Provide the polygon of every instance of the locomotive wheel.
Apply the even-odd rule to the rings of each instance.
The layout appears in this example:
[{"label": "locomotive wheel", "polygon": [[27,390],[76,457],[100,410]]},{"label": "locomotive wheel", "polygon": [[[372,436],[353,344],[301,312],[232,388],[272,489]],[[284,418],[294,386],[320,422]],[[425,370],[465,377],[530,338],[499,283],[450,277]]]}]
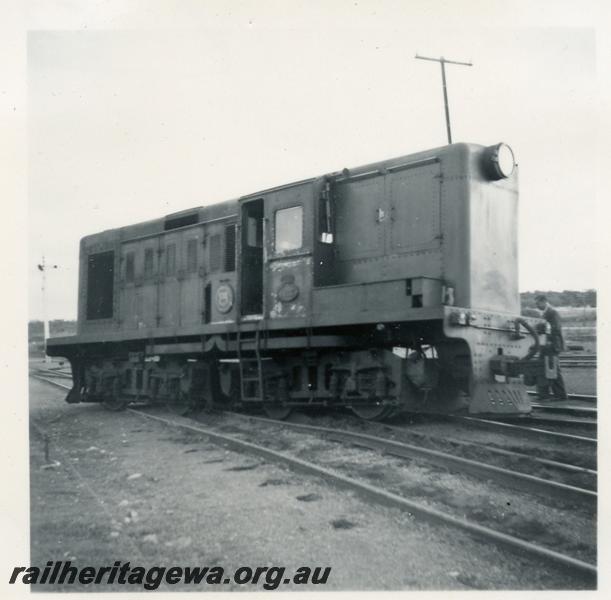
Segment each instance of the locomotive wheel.
[{"label": "locomotive wheel", "polygon": [[239,399],[239,374],[229,368],[222,368],[218,362],[215,367],[211,371],[211,385],[213,406],[222,409],[231,410]]},{"label": "locomotive wheel", "polygon": [[378,421],[389,417],[394,412],[392,407],[381,404],[378,405],[374,404],[368,405],[353,405],[351,408],[355,415],[365,420]]},{"label": "locomotive wheel", "polygon": [[194,409],[197,403],[195,399],[187,392],[181,391],[177,397],[171,398],[165,401],[165,405],[168,410],[173,413],[182,416],[187,414]]},{"label": "locomotive wheel", "polygon": [[121,394],[121,388],[117,378],[113,378],[112,380],[106,380],[105,382],[102,403],[105,409],[116,412],[124,410],[129,402],[129,398]]},{"label": "locomotive wheel", "polygon": [[105,409],[113,412],[117,412],[125,409],[130,400],[127,397],[119,395],[106,395],[103,400],[102,403]]},{"label": "locomotive wheel", "polygon": [[285,420],[291,414],[292,410],[291,406],[286,406],[279,403],[263,403],[263,409],[267,416],[272,419],[279,420]]}]

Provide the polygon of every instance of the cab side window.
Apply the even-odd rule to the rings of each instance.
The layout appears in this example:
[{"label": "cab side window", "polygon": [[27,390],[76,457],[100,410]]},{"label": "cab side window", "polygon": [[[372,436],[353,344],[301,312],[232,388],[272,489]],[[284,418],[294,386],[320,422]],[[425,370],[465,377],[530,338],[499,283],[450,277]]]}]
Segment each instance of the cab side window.
[{"label": "cab side window", "polygon": [[275,252],[280,253],[300,249],[303,244],[303,206],[295,206],[276,211],[275,216],[275,237],[274,244]]}]

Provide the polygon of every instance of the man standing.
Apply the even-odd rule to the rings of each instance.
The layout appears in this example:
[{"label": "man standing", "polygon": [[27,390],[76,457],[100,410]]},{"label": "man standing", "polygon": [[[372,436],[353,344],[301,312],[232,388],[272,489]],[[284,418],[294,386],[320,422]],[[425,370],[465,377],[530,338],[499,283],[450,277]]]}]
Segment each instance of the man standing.
[{"label": "man standing", "polygon": [[539,377],[537,385],[537,392],[540,399],[548,399],[551,397],[549,393],[551,387],[553,397],[557,400],[564,400],[568,399],[564,382],[560,369],[559,360],[559,354],[564,348],[564,342],[560,316],[557,310],[550,305],[545,295],[538,295],[535,299],[536,306],[541,311],[541,315],[547,322],[549,326],[549,332],[547,338],[547,343],[542,349],[541,354],[545,361],[554,361],[556,372],[556,378],[547,378],[545,370],[543,374]]}]

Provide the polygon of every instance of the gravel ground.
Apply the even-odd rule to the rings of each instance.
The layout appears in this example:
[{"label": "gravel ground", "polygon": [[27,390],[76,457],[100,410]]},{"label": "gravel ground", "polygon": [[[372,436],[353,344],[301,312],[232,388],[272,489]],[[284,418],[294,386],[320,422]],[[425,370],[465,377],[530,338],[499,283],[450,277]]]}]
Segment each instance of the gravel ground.
[{"label": "gravel ground", "polygon": [[[130,561],[132,565],[223,566],[228,574],[240,566],[285,566],[288,574],[301,565],[333,567],[324,590],[404,589],[461,590],[476,589],[574,589],[588,586],[564,571],[475,540],[456,529],[432,525],[398,510],[368,504],[350,492],[336,490],[321,480],[298,475],[281,466],[215,446],[203,437],[145,420],[129,412],[110,413],[95,405],[66,405],[63,392],[40,382],[30,381],[30,412],[36,425],[31,432],[31,537],[32,565],[43,565],[49,560],[70,560],[77,565],[111,565],[115,560]],[[50,436],[49,460],[61,463],[55,468],[46,468],[42,430]],[[262,591],[261,585],[229,583],[219,589]],[[39,591],[91,590],[91,586],[44,586]],[[166,585],[166,590],[201,591],[202,586]],[[117,584],[96,591],[125,589]],[[289,584],[281,588],[300,589],[306,587]]]}]

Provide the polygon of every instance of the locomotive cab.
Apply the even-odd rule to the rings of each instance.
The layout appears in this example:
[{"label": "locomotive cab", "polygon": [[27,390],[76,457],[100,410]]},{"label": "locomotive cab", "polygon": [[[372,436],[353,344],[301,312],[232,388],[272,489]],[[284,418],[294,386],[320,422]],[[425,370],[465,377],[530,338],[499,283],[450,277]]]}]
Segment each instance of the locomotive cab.
[{"label": "locomotive cab", "polygon": [[241,229],[239,251],[241,257],[240,266],[240,315],[242,321],[266,320],[291,327],[302,327],[310,309],[309,302],[312,285],[313,224],[314,212],[312,201],[312,183],[308,182],[271,190],[252,197],[240,199],[240,225]]}]

